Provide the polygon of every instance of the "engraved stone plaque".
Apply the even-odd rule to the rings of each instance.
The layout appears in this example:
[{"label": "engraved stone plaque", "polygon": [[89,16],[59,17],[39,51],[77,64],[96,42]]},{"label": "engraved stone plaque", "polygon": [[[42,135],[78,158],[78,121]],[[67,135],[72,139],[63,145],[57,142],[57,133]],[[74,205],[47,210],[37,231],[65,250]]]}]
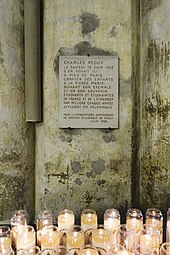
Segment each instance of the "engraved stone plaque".
[{"label": "engraved stone plaque", "polygon": [[59,59],[59,128],[118,128],[118,54],[113,56],[60,56]]}]

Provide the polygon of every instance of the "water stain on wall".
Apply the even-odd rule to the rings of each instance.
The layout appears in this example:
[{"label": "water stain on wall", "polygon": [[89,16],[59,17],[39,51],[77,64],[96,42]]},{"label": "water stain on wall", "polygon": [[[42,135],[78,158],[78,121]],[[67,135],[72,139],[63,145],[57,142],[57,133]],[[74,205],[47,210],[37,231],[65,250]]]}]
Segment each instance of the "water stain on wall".
[{"label": "water stain on wall", "polygon": [[[154,126],[160,130],[163,126],[167,128],[168,122],[168,116],[170,109],[170,103],[167,98],[162,96],[161,93],[161,83],[163,79],[169,81],[168,80],[169,76],[169,62],[170,46],[169,42],[164,44],[163,42],[161,45],[157,45],[155,41],[151,41],[148,48],[147,57],[145,66],[144,71],[144,83],[147,84],[148,88],[149,89],[145,92],[149,94],[146,96],[145,107],[147,120],[148,119],[152,117],[152,128]],[[149,93],[147,92],[150,91]],[[163,74],[163,78],[162,77]]]},{"label": "water stain on wall", "polygon": [[155,9],[156,8],[157,8],[161,5],[162,1],[163,0],[143,0],[142,2],[141,0],[142,10],[142,14],[145,15],[149,12]]},{"label": "water stain on wall", "polygon": [[151,119],[156,121],[152,122],[151,121],[152,127],[152,128],[156,127],[159,130],[163,128],[161,127],[168,127],[169,123],[168,118],[170,110],[170,102],[168,102],[168,98],[162,98],[156,90],[156,95],[151,98],[148,98],[146,101],[146,111],[147,115],[146,115],[148,119],[153,118]]},{"label": "water stain on wall", "polygon": [[[25,192],[25,176],[24,178],[21,176],[13,176],[12,179],[10,175],[0,174],[0,209],[1,207],[0,214],[0,218],[3,219],[10,219],[11,217],[11,213],[15,211],[17,207],[18,209],[21,208],[23,208],[24,209],[27,203],[26,202],[26,196],[24,200],[23,199],[23,195]],[[10,207],[10,211],[9,209]]]},{"label": "water stain on wall", "polygon": [[170,148],[169,123],[170,101],[166,92],[169,88],[169,62],[170,46],[169,42],[159,44],[154,40],[149,42],[146,54],[146,59],[143,71],[144,90],[144,98],[145,98],[143,110],[143,121],[144,125],[143,130],[143,155],[141,163],[141,199],[143,208],[156,207],[160,208],[165,214],[167,207],[167,197],[170,192],[169,187],[170,187],[169,170],[170,161],[169,158]]},{"label": "water stain on wall", "polygon": [[109,37],[115,37],[117,35],[116,28],[117,27],[113,26],[109,33]]},{"label": "water stain on wall", "polygon": [[160,83],[159,77],[161,77],[162,72],[167,79],[168,79],[169,67],[169,62],[170,46],[170,42],[165,43],[161,42],[163,43],[160,45],[157,44],[155,40],[152,40],[149,44],[147,53],[147,57],[145,66],[144,73],[148,75],[145,75],[146,78],[147,76],[147,81],[146,79],[143,81],[148,82],[152,82],[153,78],[157,85],[161,84]]},{"label": "water stain on wall", "polygon": [[[54,60],[53,67],[54,65],[54,71],[57,76],[58,76],[59,70],[59,57],[60,55],[67,56],[71,55],[86,56],[102,56],[114,55],[115,53],[113,52],[111,53],[102,49],[92,46],[90,42],[86,41],[82,41],[77,44],[72,48],[61,47],[58,52]],[[98,28],[100,24],[100,20],[97,15],[86,12],[84,12],[79,16],[78,20],[81,24],[82,25],[82,29],[81,31],[83,35],[89,34],[90,33]]]},{"label": "water stain on wall", "polygon": [[[67,171],[56,172],[57,169],[62,169],[62,167],[58,165],[56,160],[56,165],[49,162],[48,166],[46,168],[46,176],[50,181],[50,185],[47,191],[44,195],[45,201],[48,201],[48,206],[54,210],[56,214],[59,209],[64,205],[68,208],[74,209],[74,211],[78,216],[80,213],[81,208],[91,207],[97,210],[99,215],[100,219],[102,219],[104,211],[108,206],[108,202],[110,206],[114,206],[114,203],[119,201],[119,208],[123,209],[126,204],[128,200],[129,196],[125,197],[124,194],[123,189],[127,189],[127,174],[124,170],[126,164],[127,165],[126,159],[118,162],[112,162],[112,165],[108,165],[108,162],[101,158],[96,159],[98,160],[88,162],[84,161],[70,161],[70,164],[68,164]],[[56,200],[51,196],[52,190],[56,190],[55,191]],[[119,171],[114,169],[117,163],[117,169],[121,165],[123,170]],[[110,173],[110,166],[113,168]],[[120,191],[120,184],[122,188]],[[67,201],[65,198],[67,195]],[[76,206],[78,202],[79,206]]]},{"label": "water stain on wall", "polygon": [[110,134],[105,134],[107,135],[103,135],[103,141],[104,139],[105,143],[109,143],[114,142],[112,143],[116,142],[116,137],[114,135]]},{"label": "water stain on wall", "polygon": [[106,51],[102,49],[92,46],[89,42],[85,41],[83,41],[77,44],[72,48],[61,47],[58,52],[54,60],[53,67],[54,67],[54,71],[58,78],[59,70],[59,57],[60,55],[63,56],[75,55],[82,56],[107,56],[116,54],[113,52]]},{"label": "water stain on wall", "polygon": [[12,162],[19,162],[20,154],[20,152],[18,152],[15,150],[2,150],[0,156],[0,161],[1,163]]},{"label": "water stain on wall", "polygon": [[95,197],[95,194],[92,194],[92,192],[87,190],[84,195],[84,200],[87,207],[89,207]]},{"label": "water stain on wall", "polygon": [[83,35],[86,35],[92,32],[93,31],[94,31],[99,27],[100,21],[100,20],[96,14],[88,13],[89,12],[84,12],[79,16],[79,20],[82,26],[81,31]]},{"label": "water stain on wall", "polygon": [[58,173],[57,172],[55,169],[61,168],[63,159],[62,157],[58,157],[58,159],[56,163],[47,162],[45,165],[45,175],[47,178],[47,182],[50,183],[51,179],[52,179],[56,178],[58,182],[64,184],[68,185],[68,181],[70,177],[70,174],[69,167],[68,165],[66,171],[62,171]]},{"label": "water stain on wall", "polygon": [[71,143],[72,141],[72,137],[70,136],[66,137],[68,136],[61,135],[60,138],[62,142],[64,142]]},{"label": "water stain on wall", "polygon": [[2,64],[3,66],[4,60],[3,55],[1,41],[0,44],[0,64]]},{"label": "water stain on wall", "polygon": [[105,161],[102,159],[98,159],[98,160],[93,162],[92,164],[92,168],[95,173],[98,174],[103,174],[101,173],[105,171]]},{"label": "water stain on wall", "polygon": [[76,161],[73,162],[72,160],[71,162],[70,166],[71,164],[71,168],[73,172],[73,173],[77,173],[81,170],[81,166],[80,162]]},{"label": "water stain on wall", "polygon": [[[66,184],[67,182],[68,179],[69,181],[69,174],[65,172],[61,172],[58,174],[54,173],[48,174],[48,179],[55,177],[57,177],[58,181],[59,182],[63,184]],[[50,180],[49,181],[50,183]]]},{"label": "water stain on wall", "polygon": [[108,51],[106,51],[102,49],[92,46],[91,43],[90,43],[86,41],[83,41],[75,45],[74,50],[75,48],[75,53],[78,55],[93,56],[97,55],[98,56],[102,55],[107,56],[114,54]]},{"label": "water stain on wall", "polygon": [[99,180],[101,179],[97,180],[97,182],[96,182],[98,186],[104,187],[105,183],[106,185],[106,180]]},{"label": "water stain on wall", "polygon": [[88,178],[93,177],[94,177],[94,172],[92,171],[88,171],[87,170],[86,175]]},{"label": "water stain on wall", "polygon": [[149,160],[145,160],[145,166],[143,170],[145,173],[142,177],[141,181],[142,193],[142,200],[144,201],[142,207],[146,209],[147,208],[155,207],[160,208],[165,214],[169,205],[166,206],[166,201],[167,203],[166,197],[170,191],[166,188],[170,186],[170,181],[168,177],[170,175],[168,174],[169,170],[168,167],[163,166],[160,161],[158,162],[155,154],[155,158],[154,156],[150,156]]},{"label": "water stain on wall", "polygon": [[77,185],[81,185],[82,183],[81,179],[80,178],[76,178],[75,182]]}]

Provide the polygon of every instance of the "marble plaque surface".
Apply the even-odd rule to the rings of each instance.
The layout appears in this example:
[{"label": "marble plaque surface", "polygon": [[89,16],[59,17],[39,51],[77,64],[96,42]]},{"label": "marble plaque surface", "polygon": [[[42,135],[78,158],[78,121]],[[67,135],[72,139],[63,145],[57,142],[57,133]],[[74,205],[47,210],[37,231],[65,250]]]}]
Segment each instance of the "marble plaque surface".
[{"label": "marble plaque surface", "polygon": [[60,56],[59,59],[59,127],[62,128],[118,128],[118,54],[113,56]]}]

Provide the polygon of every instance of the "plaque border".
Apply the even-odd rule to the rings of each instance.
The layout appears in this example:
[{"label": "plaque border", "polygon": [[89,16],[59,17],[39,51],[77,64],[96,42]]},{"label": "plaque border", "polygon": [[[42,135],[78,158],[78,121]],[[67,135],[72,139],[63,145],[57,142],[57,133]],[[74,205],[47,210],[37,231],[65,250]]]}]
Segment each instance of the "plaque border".
[{"label": "plaque border", "polygon": [[[90,129],[103,129],[107,128],[111,129],[115,129],[119,128],[119,82],[119,57],[117,53],[113,54],[115,55],[107,55],[109,56],[103,55],[66,55],[60,55],[59,58],[59,118],[58,120],[59,124],[59,128],[63,128],[80,129],[85,129],[83,128]],[[114,76],[114,81],[116,84],[114,85],[116,89],[116,92],[113,94],[116,95],[116,113],[114,116],[114,124],[110,125],[109,125],[98,123],[94,125],[89,125],[89,123],[81,125],[82,126],[76,125],[69,125],[62,124],[63,120],[63,112],[60,110],[63,109],[61,105],[62,103],[61,99],[62,95],[61,84],[63,84],[63,80],[61,83],[61,68],[64,66],[61,66],[61,59],[72,60],[70,59],[76,60],[74,59],[81,60],[85,59],[94,60],[109,59],[113,59],[115,63],[114,64],[114,71],[116,74],[116,79]],[[71,120],[70,123],[74,121],[72,120]]]}]

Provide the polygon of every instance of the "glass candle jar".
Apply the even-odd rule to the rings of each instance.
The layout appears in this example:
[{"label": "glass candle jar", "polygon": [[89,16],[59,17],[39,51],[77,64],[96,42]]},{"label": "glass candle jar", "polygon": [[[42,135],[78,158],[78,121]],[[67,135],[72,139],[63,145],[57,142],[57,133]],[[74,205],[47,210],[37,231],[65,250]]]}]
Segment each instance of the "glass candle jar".
[{"label": "glass candle jar", "polygon": [[28,249],[35,246],[36,242],[35,235],[35,231],[33,227],[29,225],[23,225],[25,226],[20,226],[17,233],[17,240],[16,244],[17,244],[16,246],[17,250],[22,249]]},{"label": "glass candle jar", "polygon": [[3,225],[5,226],[0,226],[0,251],[8,249],[11,249],[11,244],[12,246],[10,232],[10,228],[11,227],[7,226]]},{"label": "glass candle jar", "polygon": [[92,232],[92,245],[98,248],[99,248],[103,249],[107,251],[109,247],[110,235],[109,231],[103,227],[105,226],[103,225],[99,225],[97,229],[93,229]]},{"label": "glass candle jar", "polygon": [[14,249],[16,249],[16,245],[18,232],[20,228],[21,227],[27,224],[26,217],[22,215],[15,215],[17,216],[13,216],[11,219],[11,233],[12,245]]},{"label": "glass candle jar", "polygon": [[81,226],[84,232],[85,231],[90,229],[94,229],[97,228],[98,223],[97,222],[97,214],[95,210],[91,209],[84,209],[81,214]]},{"label": "glass candle jar", "polygon": [[167,213],[167,226],[165,227],[170,228],[170,208],[168,208]]},{"label": "glass candle jar", "polygon": [[152,225],[152,227],[156,230],[160,231],[160,244],[162,243],[163,235],[163,217],[162,213],[159,209],[155,208],[150,208],[148,209],[147,210],[145,216],[145,224],[148,225],[146,224]]},{"label": "glass candle jar", "polygon": [[88,244],[92,245],[92,233],[93,229],[88,229],[90,230],[86,230],[84,233],[85,237],[85,244],[87,245]]},{"label": "glass candle jar", "polygon": [[15,253],[13,249],[11,248],[7,249],[3,249],[0,251],[0,255],[15,255]]},{"label": "glass candle jar", "polygon": [[41,246],[41,232],[43,227],[53,225],[53,221],[52,212],[48,210],[42,210],[44,211],[40,211],[37,216],[36,225],[36,229],[37,233],[36,231],[37,237],[37,245],[40,246]]},{"label": "glass candle jar", "polygon": [[68,255],[79,255],[79,253],[80,249],[78,248],[72,248],[68,250]]},{"label": "glass candle jar", "polygon": [[27,249],[23,248],[25,249],[20,249],[17,251],[17,255],[41,255],[41,252],[39,247],[37,246],[32,247]]},{"label": "glass candle jar", "polygon": [[121,246],[123,245],[118,244],[114,244],[110,246],[109,249],[108,254],[111,255],[128,255],[127,251],[126,251],[125,247]]},{"label": "glass candle jar", "polygon": [[153,250],[149,247],[145,245],[138,244],[138,245],[134,247],[133,252],[134,255],[152,255],[153,254]]},{"label": "glass candle jar", "polygon": [[140,240],[140,245],[146,246],[151,248],[153,252],[153,253],[158,255],[159,253],[160,237],[160,231],[153,228],[152,225],[146,224],[144,224],[143,227],[142,231],[141,229]]},{"label": "glass candle jar", "polygon": [[116,209],[114,209],[110,208],[112,209],[107,209],[104,214],[104,228],[109,230],[110,234],[110,244],[115,244],[116,242],[117,236],[117,232],[120,226],[120,214],[118,210]]},{"label": "glass candle jar", "polygon": [[114,209],[110,208],[112,209],[107,209],[104,214],[104,228],[107,229],[111,230],[116,231],[119,229],[120,225],[120,214],[118,210],[116,209]]},{"label": "glass candle jar", "polygon": [[20,210],[16,210],[13,215],[13,218],[15,216],[19,216],[25,218],[26,224],[28,224],[29,220],[28,214],[26,210],[22,209],[18,209]]},{"label": "glass candle jar", "polygon": [[57,255],[57,251],[55,249],[51,248],[45,248],[47,249],[43,249],[41,252],[42,255]]},{"label": "glass candle jar", "polygon": [[167,217],[166,230],[166,242],[170,242],[170,208],[168,208],[167,213]]},{"label": "glass candle jar", "polygon": [[170,255],[170,242],[166,242],[162,243],[160,250],[160,255]]},{"label": "glass candle jar", "polygon": [[73,212],[73,211],[65,209],[64,210],[59,212],[58,217],[58,226],[59,230],[66,230],[70,228],[71,226],[75,224],[75,216]]},{"label": "glass candle jar", "polygon": [[127,210],[126,217],[126,223],[127,229],[131,230],[135,230],[133,231],[138,232],[141,228],[142,230],[143,224],[143,215],[141,211],[141,210],[135,208],[131,208]]},{"label": "glass candle jar", "polygon": [[132,250],[135,244],[136,245],[137,245],[136,240],[136,233],[133,229],[129,229],[126,224],[121,224],[119,229],[118,232],[117,239],[117,243],[123,246],[126,250],[126,251],[131,252],[132,252]]},{"label": "glass candle jar", "polygon": [[82,247],[83,246],[84,246],[85,239],[84,236],[84,232],[81,227],[82,226],[76,225],[74,225],[70,227],[67,231],[67,245],[68,249],[72,249],[73,247],[73,249],[78,248],[78,249]]},{"label": "glass candle jar", "polygon": [[57,255],[64,255],[68,254],[68,251],[66,246],[64,245],[59,245],[55,248],[53,249],[55,250]]},{"label": "glass candle jar", "polygon": [[98,255],[98,251],[97,251],[96,247],[95,247],[91,245],[86,245],[82,247],[79,252],[79,255]]},{"label": "glass candle jar", "polygon": [[59,245],[60,241],[60,237],[59,230],[56,226],[52,225],[48,226],[46,226],[42,229],[41,236],[41,249],[43,250],[48,248],[49,249],[53,248],[53,249],[57,247]]}]

